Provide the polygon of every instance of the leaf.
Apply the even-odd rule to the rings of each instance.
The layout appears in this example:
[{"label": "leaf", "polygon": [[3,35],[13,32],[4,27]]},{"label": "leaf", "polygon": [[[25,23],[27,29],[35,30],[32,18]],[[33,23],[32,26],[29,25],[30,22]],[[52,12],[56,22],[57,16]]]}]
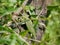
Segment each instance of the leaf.
[{"label": "leaf", "polygon": [[8,45],[15,45],[16,43],[16,35],[15,34],[11,34],[11,39],[12,39],[10,44]]},{"label": "leaf", "polygon": [[33,26],[33,24],[31,20],[30,20],[26,22],[27,27],[30,32],[34,35],[34,39],[36,35],[35,34],[35,30]]},{"label": "leaf", "polygon": [[31,32],[33,35],[35,39],[36,37],[35,31],[32,21],[27,17],[29,16],[25,13],[23,14],[24,16],[22,17],[26,20],[28,20],[26,23],[26,25],[30,33]]},{"label": "leaf", "polygon": [[18,0],[9,0],[9,2],[14,3],[18,2],[16,1]]}]

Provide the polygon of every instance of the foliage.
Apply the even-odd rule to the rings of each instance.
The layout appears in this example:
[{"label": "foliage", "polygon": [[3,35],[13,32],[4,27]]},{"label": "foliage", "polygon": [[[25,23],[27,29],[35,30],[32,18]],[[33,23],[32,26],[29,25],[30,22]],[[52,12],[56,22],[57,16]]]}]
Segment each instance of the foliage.
[{"label": "foliage", "polygon": [[[34,11],[35,7],[34,7],[30,5],[26,5],[21,12],[25,12],[21,14],[19,14],[19,15],[14,18],[16,18],[15,21],[15,23],[12,19],[13,14],[12,13],[18,9],[20,6],[21,8],[22,3],[26,0],[0,0],[0,45],[35,45],[35,42],[38,42],[39,44],[40,45],[60,45],[60,1],[58,0],[54,0],[51,5],[47,6],[48,12],[47,11],[47,16],[45,18],[43,17],[44,20],[46,20],[46,28],[44,34],[45,35],[43,35],[41,40],[37,40],[35,39],[36,37],[36,33],[38,26],[39,22],[40,24],[39,20],[38,22],[39,18],[37,18],[37,16]],[[41,17],[40,18],[41,20]]]}]

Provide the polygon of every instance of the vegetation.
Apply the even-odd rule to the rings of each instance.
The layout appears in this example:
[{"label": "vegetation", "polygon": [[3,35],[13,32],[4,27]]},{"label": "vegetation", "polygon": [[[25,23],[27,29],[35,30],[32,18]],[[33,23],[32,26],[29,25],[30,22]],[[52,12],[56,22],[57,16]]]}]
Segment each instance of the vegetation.
[{"label": "vegetation", "polygon": [[[30,5],[31,4],[27,5],[26,5],[28,0],[0,0],[0,45],[60,45],[60,0],[53,0],[52,4],[48,5],[47,8],[47,13],[45,17],[41,17],[41,16],[35,14],[35,7]],[[39,26],[39,24],[41,24],[40,27],[42,27],[39,29],[43,31],[40,32],[44,32],[42,34],[42,38],[40,35],[39,39],[40,37],[40,40],[36,39],[38,37],[36,35],[39,35],[39,33],[37,34],[37,30],[39,32],[38,28]],[[38,20],[44,20],[45,22],[46,23],[42,22],[42,23]],[[44,25],[44,29],[40,29],[43,28]],[[40,7],[39,10],[41,10]]]}]

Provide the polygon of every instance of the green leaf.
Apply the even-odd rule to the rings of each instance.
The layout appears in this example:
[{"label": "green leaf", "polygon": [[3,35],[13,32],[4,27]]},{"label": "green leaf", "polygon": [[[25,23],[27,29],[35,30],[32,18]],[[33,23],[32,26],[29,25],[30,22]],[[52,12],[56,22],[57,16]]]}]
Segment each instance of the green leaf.
[{"label": "green leaf", "polygon": [[27,35],[26,34],[28,33],[28,31],[24,31],[19,34],[23,37]]},{"label": "green leaf", "polygon": [[34,35],[34,39],[36,35],[35,34],[35,30],[33,26],[33,24],[31,20],[30,20],[26,22],[27,27],[30,32]]}]

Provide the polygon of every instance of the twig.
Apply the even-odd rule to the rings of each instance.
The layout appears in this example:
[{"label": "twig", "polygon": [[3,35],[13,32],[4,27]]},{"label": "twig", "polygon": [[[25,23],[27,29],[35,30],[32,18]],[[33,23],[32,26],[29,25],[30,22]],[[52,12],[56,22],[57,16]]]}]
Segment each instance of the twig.
[{"label": "twig", "polygon": [[39,14],[37,15],[45,15],[47,9],[46,4],[46,0],[42,0],[41,8],[42,8]]},{"label": "twig", "polygon": [[40,43],[42,41],[38,40],[29,38],[25,37],[26,40],[34,41]]},{"label": "twig", "polygon": [[21,6],[22,7],[20,7],[15,11],[13,15],[19,15],[20,13],[26,5],[28,1],[29,0],[25,0]]},{"label": "twig", "polygon": [[21,26],[19,26],[15,19],[16,19],[16,18],[20,13],[26,5],[28,1],[29,0],[25,0],[21,6],[22,7],[20,7],[15,11],[14,12],[12,18],[12,19],[15,23],[18,29],[21,31]]}]

